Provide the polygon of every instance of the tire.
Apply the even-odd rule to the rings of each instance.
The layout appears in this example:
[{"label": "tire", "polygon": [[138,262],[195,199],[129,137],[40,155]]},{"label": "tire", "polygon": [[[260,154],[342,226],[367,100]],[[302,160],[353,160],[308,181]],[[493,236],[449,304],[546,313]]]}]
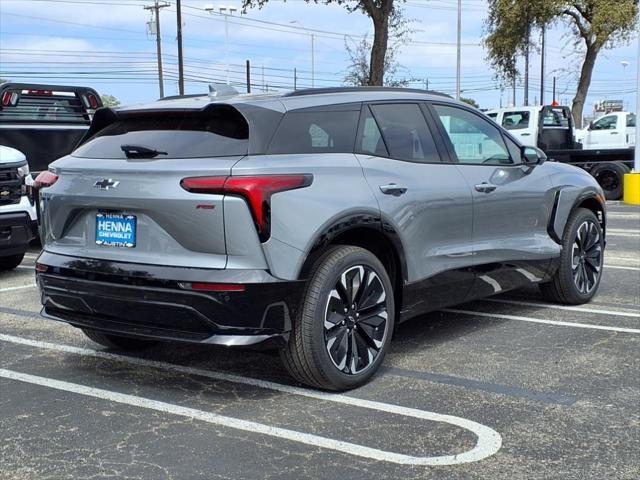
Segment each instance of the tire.
[{"label": "tire", "polygon": [[154,340],[147,340],[136,338],[126,337],[108,334],[89,329],[82,329],[82,332],[91,340],[105,347],[112,349],[124,351],[135,351],[144,349],[152,346],[158,342]]},{"label": "tire", "polygon": [[0,271],[12,270],[13,269],[20,265],[24,257],[24,252],[22,254],[0,257]]},{"label": "tire", "polygon": [[629,168],[625,164],[618,162],[611,162],[607,163],[601,163],[592,168],[590,173],[597,181],[603,190],[607,200],[617,200],[621,198],[623,194],[623,189],[624,175],[630,172]]},{"label": "tire", "polygon": [[604,245],[601,227],[597,217],[592,211],[584,208],[578,208],[571,215],[566,225],[562,241],[562,250],[560,258],[560,265],[550,282],[538,285],[544,297],[554,302],[572,305],[587,303],[594,297],[597,292],[601,278],[604,261]]},{"label": "tire", "polygon": [[[300,382],[320,389],[338,391],[351,389],[365,384],[375,373],[384,359],[394,330],[395,308],[392,284],[382,263],[369,251],[359,247],[349,246],[338,246],[330,249],[316,261],[311,271],[300,309],[293,323],[289,342],[281,352],[282,361],[292,376]],[[338,285],[348,285],[346,289]],[[364,286],[361,290],[357,285]]]}]

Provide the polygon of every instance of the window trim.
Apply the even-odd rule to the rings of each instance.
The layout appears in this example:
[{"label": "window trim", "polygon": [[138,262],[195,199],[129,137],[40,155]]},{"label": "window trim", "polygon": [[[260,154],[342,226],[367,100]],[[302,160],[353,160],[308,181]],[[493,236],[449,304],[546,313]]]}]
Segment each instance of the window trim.
[{"label": "window trim", "polygon": [[[511,155],[506,143],[506,139],[511,139],[517,146],[523,146],[513,136],[508,134],[505,129],[489,118],[485,118],[480,114],[471,108],[459,104],[439,101],[426,101],[425,103],[428,108],[430,113],[434,119],[437,128],[448,151],[449,156],[454,164],[461,165],[499,168],[522,167],[523,161],[516,162]],[[465,111],[474,115],[497,130],[503,140],[505,149],[513,163],[507,164],[464,163],[459,161],[454,147],[434,106],[439,105],[446,107],[456,108]]]},{"label": "window trim", "polygon": [[[439,144],[438,132],[435,132],[430,124],[430,118],[425,113],[422,100],[386,100],[380,101],[363,102],[359,125],[358,126],[358,133],[356,137],[356,144],[354,150],[356,154],[372,156],[379,158],[385,158],[396,161],[417,164],[439,164],[448,163],[444,158],[441,146]],[[402,104],[416,105],[421,113],[425,122],[427,128],[427,132],[431,135],[439,161],[414,160],[402,159],[390,156],[389,150],[379,121],[371,107],[379,105],[400,105]],[[358,147],[361,143],[361,129],[360,122],[363,121],[365,108],[368,108],[378,127],[387,152],[387,156],[383,156],[373,155],[368,152],[362,152]]]}]

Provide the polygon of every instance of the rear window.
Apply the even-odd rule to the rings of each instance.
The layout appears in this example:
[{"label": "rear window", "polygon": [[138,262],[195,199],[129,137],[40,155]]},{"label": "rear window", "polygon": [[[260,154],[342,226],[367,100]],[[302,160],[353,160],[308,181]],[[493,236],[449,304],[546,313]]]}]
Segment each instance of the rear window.
[{"label": "rear window", "polygon": [[163,153],[156,158],[188,158],[217,157],[246,155],[248,151],[248,125],[244,118],[236,109],[223,108],[217,112],[197,113],[192,114],[165,112],[134,116],[117,120],[101,130],[93,137],[74,151],[73,156],[85,158],[108,158],[119,159],[127,157],[121,147],[125,145],[149,148]]},{"label": "rear window", "polygon": [[359,111],[329,111],[297,112],[293,111],[286,114],[281,123],[268,149],[268,153],[273,154],[326,153],[349,153],[353,152],[359,115]]},{"label": "rear window", "polygon": [[527,129],[529,127],[530,111],[514,111],[512,112],[506,112],[503,117],[502,122],[502,126],[509,130]]},{"label": "rear window", "polygon": [[[16,95],[12,98],[8,96],[6,104],[0,108],[0,121],[7,122],[28,122],[89,124],[93,110],[85,108],[80,97],[73,92],[45,90],[7,90],[5,95]],[[92,94],[95,102],[98,98]]]},{"label": "rear window", "polygon": [[636,125],[636,115],[632,113],[627,115],[627,127],[635,127]]}]

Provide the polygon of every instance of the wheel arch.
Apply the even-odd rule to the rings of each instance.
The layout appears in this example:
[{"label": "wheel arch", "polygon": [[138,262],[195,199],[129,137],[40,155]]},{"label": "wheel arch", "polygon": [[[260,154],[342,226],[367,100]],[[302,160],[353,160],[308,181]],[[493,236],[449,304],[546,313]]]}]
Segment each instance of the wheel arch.
[{"label": "wheel arch", "polygon": [[300,270],[298,278],[303,279],[307,278],[315,262],[331,247],[337,245],[348,245],[361,247],[373,253],[383,264],[393,284],[396,302],[396,312],[400,311],[402,296],[402,286],[407,280],[407,265],[403,246],[400,237],[391,224],[379,216],[371,213],[358,213],[339,218],[321,230],[313,240]]},{"label": "wheel arch", "polygon": [[549,235],[558,243],[561,244],[565,228],[569,219],[575,210],[579,208],[586,208],[592,211],[598,219],[602,228],[603,236],[606,236],[606,210],[604,204],[605,200],[602,194],[594,189],[589,189],[585,191],[579,191],[574,187],[565,187],[557,190],[556,192],[548,230]]}]

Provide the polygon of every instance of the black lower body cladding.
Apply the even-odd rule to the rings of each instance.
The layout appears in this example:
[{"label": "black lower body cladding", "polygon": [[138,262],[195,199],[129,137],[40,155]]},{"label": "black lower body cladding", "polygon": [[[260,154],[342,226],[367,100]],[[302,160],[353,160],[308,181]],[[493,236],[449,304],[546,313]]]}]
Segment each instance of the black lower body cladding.
[{"label": "black lower body cladding", "polygon": [[[153,266],[70,257],[44,252],[38,259],[37,281],[41,291],[43,307],[42,314],[45,318],[66,322],[76,327],[127,336],[210,344],[239,345],[281,346],[285,344],[303,291],[303,282],[279,281],[263,271],[232,271]],[[242,291],[203,291],[184,288],[190,284],[202,282],[242,285]]]}]

